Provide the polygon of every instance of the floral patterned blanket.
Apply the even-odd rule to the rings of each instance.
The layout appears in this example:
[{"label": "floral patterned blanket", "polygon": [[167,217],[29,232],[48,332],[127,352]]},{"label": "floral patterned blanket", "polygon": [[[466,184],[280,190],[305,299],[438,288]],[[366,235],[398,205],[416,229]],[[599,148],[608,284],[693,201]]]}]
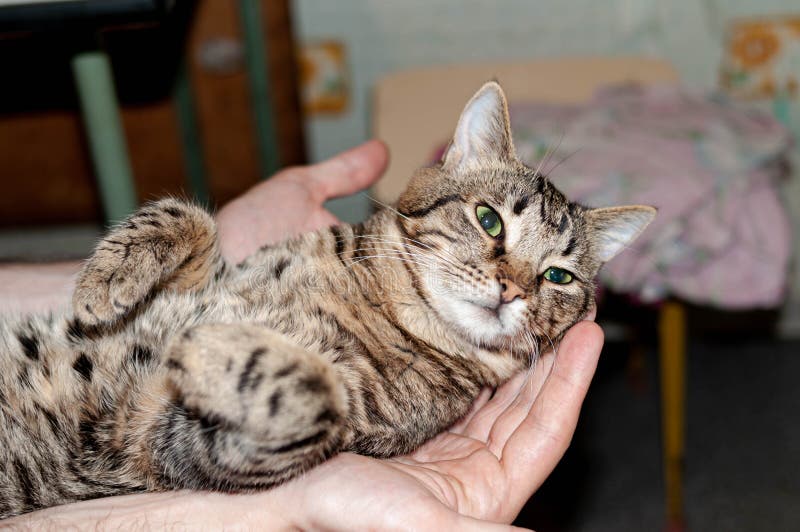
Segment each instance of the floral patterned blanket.
[{"label": "floral patterned blanket", "polygon": [[788,176],[787,154],[792,142],[786,130],[770,116],[740,107],[719,97],[693,94],[676,87],[654,87],[622,86],[601,91],[586,105],[570,107],[527,103],[510,106],[518,156],[534,168],[539,166],[566,195],[590,206],[646,203],[660,209],[655,221],[631,247],[604,267],[600,278],[605,286],[650,302],[673,296],[695,303],[734,309],[777,306],[784,298],[791,248],[790,223],[780,197],[779,182]]}]

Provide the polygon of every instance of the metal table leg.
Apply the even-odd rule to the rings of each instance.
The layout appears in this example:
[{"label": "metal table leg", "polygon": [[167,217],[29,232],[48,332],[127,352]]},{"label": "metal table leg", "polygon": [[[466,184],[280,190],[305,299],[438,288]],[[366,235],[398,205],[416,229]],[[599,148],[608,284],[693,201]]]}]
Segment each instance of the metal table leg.
[{"label": "metal table leg", "polygon": [[210,206],[210,195],[203,155],[202,143],[198,132],[199,128],[196,113],[195,101],[185,62],[180,68],[177,77],[174,94],[174,98],[179,127],[181,135],[184,158],[187,170],[188,183],[195,200],[208,207]]},{"label": "metal table leg", "polygon": [[261,177],[266,178],[272,175],[280,168],[280,164],[275,126],[275,119],[272,109],[272,99],[267,71],[268,63],[261,19],[260,1],[256,0],[239,0],[240,13],[245,44],[245,55],[251,94],[251,98],[256,124],[256,129],[261,168]]},{"label": "metal table leg", "polygon": [[72,69],[80,100],[84,124],[89,142],[102,202],[107,222],[113,223],[121,220],[137,208],[137,199],[118,106],[109,59],[103,51],[92,51],[78,54],[72,59]]}]

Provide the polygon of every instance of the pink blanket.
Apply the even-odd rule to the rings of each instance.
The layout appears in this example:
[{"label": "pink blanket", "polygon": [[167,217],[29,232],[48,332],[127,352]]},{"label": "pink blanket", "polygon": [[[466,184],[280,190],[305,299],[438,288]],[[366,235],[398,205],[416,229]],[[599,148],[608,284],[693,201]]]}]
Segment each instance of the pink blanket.
[{"label": "pink blanket", "polygon": [[786,158],[792,139],[773,118],[711,97],[693,95],[674,87],[645,88],[629,86],[601,91],[588,105],[567,107],[541,104],[512,104],[511,116],[519,157],[535,168],[542,162],[542,171],[571,198],[588,205],[649,204],[660,208],[656,220],[634,244],[604,268],[600,279],[609,288],[653,302],[673,295],[691,302],[733,309],[777,306],[784,297],[790,253],[790,225],[776,184],[788,174]]}]

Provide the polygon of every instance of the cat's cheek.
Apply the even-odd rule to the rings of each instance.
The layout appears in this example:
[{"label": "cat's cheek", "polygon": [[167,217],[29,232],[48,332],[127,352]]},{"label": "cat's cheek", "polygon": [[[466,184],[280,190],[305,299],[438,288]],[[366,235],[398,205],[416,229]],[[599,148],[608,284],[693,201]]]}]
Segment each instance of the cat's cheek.
[{"label": "cat's cheek", "polygon": [[577,317],[583,316],[594,303],[593,292],[589,290],[582,290],[575,282],[567,285],[548,287],[540,293],[539,299],[541,303],[535,308],[532,307],[531,315],[532,319],[531,328],[534,333],[544,338],[548,343],[557,341],[565,331],[570,324],[575,322]]}]

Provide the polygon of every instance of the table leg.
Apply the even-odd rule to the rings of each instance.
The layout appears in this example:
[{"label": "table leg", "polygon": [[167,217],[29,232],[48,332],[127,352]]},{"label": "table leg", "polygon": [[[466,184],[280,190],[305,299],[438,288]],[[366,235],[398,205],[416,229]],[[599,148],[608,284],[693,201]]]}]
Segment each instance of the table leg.
[{"label": "table leg", "polygon": [[659,317],[660,363],[662,419],[663,457],[667,519],[669,530],[682,530],[684,526],[683,491],[683,471],[685,440],[686,319],[685,307],[677,302],[669,301],[662,306]]},{"label": "table leg", "polygon": [[106,54],[101,51],[91,51],[77,54],[72,61],[72,69],[80,101],[83,118],[105,215],[107,222],[112,223],[122,220],[137,208],[137,199],[116,96],[110,63]]},{"label": "table leg", "polygon": [[261,177],[266,178],[274,174],[281,167],[278,149],[278,140],[274,114],[272,108],[272,99],[268,74],[268,62],[262,20],[260,0],[239,0],[242,29],[245,45],[245,57],[251,94],[251,100],[255,117],[257,138],[261,168]]},{"label": "table leg", "polygon": [[204,161],[202,144],[199,134],[199,126],[197,121],[195,100],[186,64],[184,62],[178,71],[174,93],[174,98],[181,138],[189,185],[195,200],[210,208],[210,196]]}]

